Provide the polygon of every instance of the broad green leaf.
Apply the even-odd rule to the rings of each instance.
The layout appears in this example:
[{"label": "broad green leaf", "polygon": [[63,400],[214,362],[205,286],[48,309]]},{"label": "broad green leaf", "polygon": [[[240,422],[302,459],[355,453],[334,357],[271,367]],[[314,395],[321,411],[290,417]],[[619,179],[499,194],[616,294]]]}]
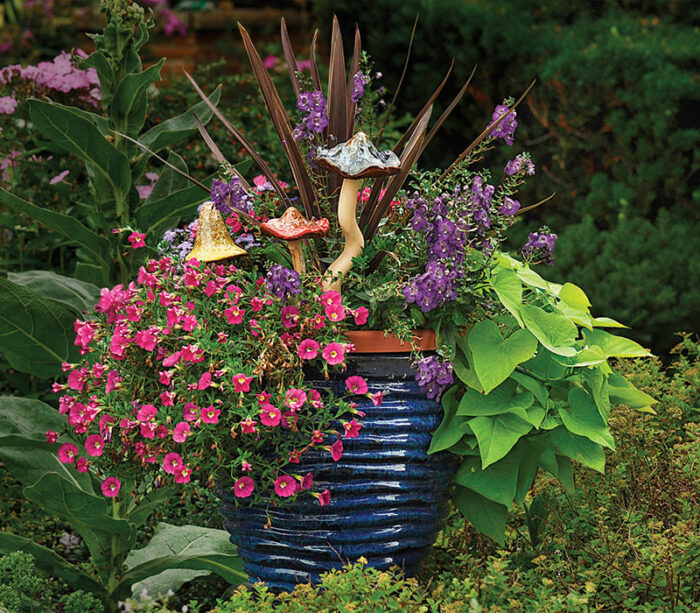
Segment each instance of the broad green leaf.
[{"label": "broad green leaf", "polygon": [[588,312],[591,304],[588,298],[583,290],[577,286],[571,283],[565,283],[559,291],[558,295],[559,299],[565,302],[575,309]]},{"label": "broad green leaf", "polygon": [[563,379],[567,371],[567,367],[560,363],[551,352],[540,346],[535,356],[523,364],[526,372],[544,380],[554,381]]},{"label": "broad green leaf", "polygon": [[460,342],[459,338],[457,341],[457,348],[455,358],[453,365],[454,372],[460,380],[469,387],[475,389],[480,392],[483,392],[483,386],[477,377],[475,372],[469,365],[467,355],[470,353],[466,344],[466,342]]},{"label": "broad green leaf", "polygon": [[143,71],[127,74],[118,85],[111,103],[110,114],[121,131],[133,138],[137,136],[143,126],[145,121],[148,101],[147,92],[148,87],[154,82],[160,80],[160,71],[165,61],[164,57],[160,61]]},{"label": "broad green leaf", "polygon": [[52,230],[61,234],[94,254],[98,262],[105,264],[110,260],[110,242],[89,229],[74,217],[55,212],[50,209],[36,206],[0,187],[0,203],[13,210],[23,213]]},{"label": "broad green leaf", "polygon": [[492,390],[508,378],[517,365],[532,358],[537,348],[537,342],[531,333],[526,330],[517,330],[504,341],[497,323],[487,319],[475,325],[468,334],[468,345],[471,352],[475,372],[486,393]]},{"label": "broad green leaf", "polygon": [[615,373],[611,373],[607,378],[608,390],[610,402],[617,404],[623,404],[631,408],[644,412],[654,413],[650,406],[659,402],[651,396],[639,390],[623,377]]},{"label": "broad green leaf", "polygon": [[603,474],[605,466],[605,455],[602,446],[582,436],[578,436],[570,432],[564,427],[559,427],[550,432],[551,440],[555,447],[557,453],[577,461]]},{"label": "broad green leaf", "polygon": [[[30,116],[36,128],[41,134],[66,151],[79,157],[91,166],[95,173],[94,177],[97,196],[101,201],[118,200],[126,201],[131,184],[130,168],[127,157],[108,142],[96,127],[89,121],[50,103],[38,100],[29,100]],[[117,210],[117,217],[122,213]],[[103,194],[102,190],[108,192]]]},{"label": "broad green leaf", "polygon": [[[154,152],[158,152],[166,147],[170,146],[183,139],[191,136],[198,130],[194,120],[195,113],[204,126],[209,122],[213,113],[206,102],[202,100],[180,115],[162,122],[149,130],[139,137],[140,142]],[[214,105],[218,104],[221,94],[221,84],[212,93],[209,99]]]},{"label": "broad green leaf", "polygon": [[545,417],[546,413],[545,409],[541,406],[537,404],[534,404],[526,410],[526,415],[525,419],[536,428],[539,429]]},{"label": "broad green leaf", "polygon": [[[159,200],[166,197],[170,194],[187,188],[189,184],[188,180],[170,168],[164,165],[160,174],[146,203]],[[188,173],[188,168],[186,163],[182,157],[175,152],[170,151],[168,155],[168,162],[178,168],[183,172]]]},{"label": "broad green leaf", "polygon": [[593,323],[594,327],[600,327],[623,328],[627,328],[629,327],[613,319],[605,317],[598,317],[593,319]]},{"label": "broad green leaf", "polygon": [[130,523],[138,527],[147,521],[153,512],[163,505],[163,504],[176,498],[176,494],[173,488],[165,486],[150,492],[141,498],[140,503],[131,505],[127,511],[126,517]]},{"label": "broad green leaf", "polygon": [[75,270],[75,278],[85,283],[94,285],[100,287],[105,287],[110,285],[109,272],[95,265],[84,262],[77,262]]},{"label": "broad green leaf", "polygon": [[457,485],[453,499],[455,506],[478,531],[502,545],[504,544],[505,528],[507,513],[507,509],[504,505],[494,502],[467,488]]},{"label": "broad green leaf", "polygon": [[527,391],[515,394],[516,384],[512,381],[506,381],[488,394],[481,394],[471,389],[467,389],[459,404],[456,415],[481,416],[486,416],[502,414],[508,412],[516,412],[525,419],[524,410],[533,404],[534,398],[531,392]]},{"label": "broad green leaf", "polygon": [[98,128],[101,134],[111,136],[111,132],[109,126],[109,120],[105,117],[96,113],[93,113],[76,107],[64,105],[56,102],[52,102],[53,105],[66,111],[74,114],[90,122]]},{"label": "broad green leaf", "polygon": [[578,330],[575,324],[562,315],[547,312],[540,308],[532,305],[523,305],[521,312],[525,325],[543,346],[553,353],[565,356],[575,356],[576,350],[573,346],[578,335]]},{"label": "broad green leaf", "polygon": [[606,424],[610,413],[611,406],[606,375],[599,369],[592,368],[583,370],[583,376],[589,388],[600,415]]},{"label": "broad green leaf", "polygon": [[144,590],[153,598],[157,597],[160,599],[166,596],[170,591],[177,592],[184,583],[192,581],[197,578],[210,575],[212,571],[206,570],[174,569],[169,569],[132,584],[131,589],[131,593],[133,597],[138,597],[140,593]]},{"label": "broad green leaf", "polygon": [[5,356],[13,367],[19,370],[47,378],[60,374],[62,361],[73,362],[77,361],[79,354],[74,342],[73,324],[75,317],[73,311],[41,296],[33,290],[17,285],[6,279],[0,279],[0,351],[7,349]]},{"label": "broad green leaf", "polygon": [[131,551],[125,561],[126,571],[113,593],[114,597],[121,598],[129,594],[131,585],[169,569],[181,569],[202,570],[216,573],[233,585],[245,581],[247,577],[243,570],[243,565],[226,531],[194,526],[176,526],[160,522],[152,539],[145,548]]},{"label": "broad green leaf", "polygon": [[503,306],[515,317],[521,327],[524,325],[520,314],[520,309],[522,305],[522,284],[516,273],[512,270],[499,268],[491,280],[491,284]]},{"label": "broad green leaf", "polygon": [[521,418],[511,413],[501,415],[472,418],[468,423],[478,440],[483,469],[506,456],[521,437],[531,431],[532,425]]},{"label": "broad green leaf", "polygon": [[74,310],[77,314],[92,310],[100,295],[100,289],[91,283],[87,283],[49,271],[36,270],[19,273],[8,272],[8,279],[15,284],[31,289],[44,297],[55,301]]},{"label": "broad green leaf", "polygon": [[547,471],[559,480],[559,481],[568,492],[572,492],[575,489],[573,477],[573,468],[570,458],[555,454],[555,447],[551,444],[543,450],[538,459],[538,465]]},{"label": "broad green leaf", "polygon": [[75,589],[80,589],[92,593],[105,600],[107,595],[102,585],[83,571],[79,567],[68,562],[50,549],[40,545],[27,538],[6,532],[0,531],[0,554],[7,554],[17,551],[22,551],[33,556],[36,566],[50,576],[61,579]]},{"label": "broad green leaf", "polygon": [[520,454],[512,453],[483,470],[480,465],[479,457],[468,457],[464,459],[459,467],[455,477],[455,482],[460,485],[471,489],[486,498],[510,508],[515,497],[520,460]]},{"label": "broad green leaf", "polygon": [[570,367],[576,367],[576,368],[592,366],[601,364],[607,361],[607,357],[599,347],[595,346],[591,347],[589,346],[577,352],[574,356],[560,359],[560,361]]},{"label": "broad green leaf", "polygon": [[629,358],[640,357],[650,357],[653,355],[637,343],[624,337],[616,336],[602,330],[596,329],[591,331],[587,330],[584,331],[584,339],[587,345],[592,346],[598,346],[607,357],[625,357]]},{"label": "broad green leaf", "polygon": [[516,449],[519,460],[519,466],[517,476],[517,485],[515,493],[515,501],[522,504],[536,477],[540,457],[549,444],[549,437],[545,435],[537,435],[523,438],[518,443]]},{"label": "broad green leaf", "polygon": [[442,422],[433,433],[430,446],[428,451],[428,455],[448,449],[460,441],[464,434],[464,427],[468,420],[462,417],[457,417],[456,412],[458,404],[456,400],[456,394],[459,386],[454,385],[442,395],[442,404],[444,412],[444,416]]},{"label": "broad green leaf", "polygon": [[[209,198],[209,194],[197,186],[190,186],[171,193],[166,197],[141,204],[136,211],[135,218],[137,226],[143,231],[151,235],[156,235],[169,227],[177,225],[180,219],[194,217],[200,204]],[[208,186],[211,182],[207,180],[203,183]]]},{"label": "broad green leaf", "polygon": [[515,371],[509,376],[519,385],[532,393],[542,406],[546,406],[549,398],[549,394],[545,386],[535,379],[523,373]]},{"label": "broad green leaf", "polygon": [[565,427],[574,434],[585,437],[594,442],[612,449],[615,449],[613,438],[592,397],[584,390],[578,387],[569,391],[569,400],[570,410],[563,408],[559,408],[559,414]]}]

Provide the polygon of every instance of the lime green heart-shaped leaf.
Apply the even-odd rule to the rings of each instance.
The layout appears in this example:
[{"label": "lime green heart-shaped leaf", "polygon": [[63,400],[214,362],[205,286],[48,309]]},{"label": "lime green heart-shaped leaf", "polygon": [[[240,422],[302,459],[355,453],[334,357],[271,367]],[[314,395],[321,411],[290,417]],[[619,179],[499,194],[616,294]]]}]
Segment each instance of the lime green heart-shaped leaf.
[{"label": "lime green heart-shaped leaf", "polygon": [[512,413],[506,413],[501,415],[476,417],[471,419],[468,423],[478,440],[483,469],[506,456],[514,446],[520,438],[532,430],[532,425],[520,417]]},{"label": "lime green heart-shaped leaf", "polygon": [[574,356],[577,351],[574,345],[578,335],[578,330],[575,324],[566,317],[556,313],[549,313],[538,307],[531,305],[523,305],[521,312],[526,327],[537,339],[543,346],[553,353],[564,356]]}]

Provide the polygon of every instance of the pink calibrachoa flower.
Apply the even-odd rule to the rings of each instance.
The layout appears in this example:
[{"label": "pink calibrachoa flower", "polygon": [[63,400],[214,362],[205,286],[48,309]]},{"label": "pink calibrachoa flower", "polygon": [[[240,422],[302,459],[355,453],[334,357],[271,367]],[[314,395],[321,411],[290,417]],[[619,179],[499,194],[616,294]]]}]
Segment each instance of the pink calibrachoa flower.
[{"label": "pink calibrachoa flower", "polygon": [[316,358],[318,355],[320,350],[320,346],[318,342],[312,339],[305,339],[300,343],[298,347],[297,352],[300,358],[306,360],[310,360]]},{"label": "pink calibrachoa flower", "polygon": [[316,389],[312,389],[309,395],[311,404],[314,408],[319,409],[323,408],[324,405],[320,394]]},{"label": "pink calibrachoa flower", "polygon": [[382,404],[383,400],[383,393],[382,391],[378,391],[378,392],[370,394],[369,393],[369,398],[370,398],[374,406],[378,406]]},{"label": "pink calibrachoa flower", "polygon": [[339,439],[329,447],[329,451],[330,450],[333,461],[338,461],[342,458],[343,452],[343,444],[341,439]]},{"label": "pink calibrachoa flower", "polygon": [[139,409],[136,416],[139,421],[144,422],[154,420],[158,412],[158,410],[154,405],[150,404],[145,404]]},{"label": "pink calibrachoa flower", "polygon": [[175,471],[174,475],[174,479],[175,483],[183,484],[185,483],[189,483],[191,475],[193,471],[187,466],[183,466]]},{"label": "pink calibrachoa flower", "polygon": [[164,471],[169,474],[174,475],[178,469],[185,465],[184,464],[182,457],[178,454],[174,452],[170,452],[165,455],[163,459],[162,466]]},{"label": "pink calibrachoa flower", "polygon": [[343,363],[345,356],[345,348],[341,343],[335,342],[331,342],[323,349],[322,354],[323,359],[330,365],[337,365]]},{"label": "pink calibrachoa flower", "polygon": [[313,473],[309,472],[302,478],[300,478],[300,485],[301,489],[306,490],[310,489],[312,487],[313,483]]},{"label": "pink calibrachoa flower", "polygon": [[303,406],[307,399],[307,394],[303,390],[295,388],[291,388],[286,391],[284,404],[293,411],[297,411]]},{"label": "pink calibrachoa flower", "polygon": [[173,441],[180,443],[184,443],[191,434],[191,429],[189,423],[182,421],[177,424],[173,430]]},{"label": "pink calibrachoa flower", "polygon": [[281,309],[281,321],[282,325],[286,328],[290,328],[294,327],[298,324],[300,316],[300,312],[297,307],[288,305]]},{"label": "pink calibrachoa flower", "polygon": [[199,407],[195,404],[190,402],[186,402],[183,408],[183,419],[188,422],[196,421],[199,416]]},{"label": "pink calibrachoa flower", "polygon": [[199,323],[196,317],[192,315],[189,315],[182,318],[182,330],[189,332],[193,331],[195,327],[199,325]]},{"label": "pink calibrachoa flower", "polygon": [[68,385],[70,388],[79,392],[82,392],[85,386],[90,378],[90,371],[84,367],[79,368],[81,369],[76,369],[71,372],[68,377]]},{"label": "pink calibrachoa flower", "polygon": [[354,438],[358,436],[361,428],[361,424],[354,419],[349,422],[344,422],[343,425],[345,432],[345,436],[348,438]]},{"label": "pink calibrachoa flower", "polygon": [[141,436],[147,439],[151,440],[155,439],[157,427],[158,427],[156,423],[150,422],[140,423],[140,430]]},{"label": "pink calibrachoa flower", "polygon": [[173,370],[170,370],[166,371],[160,371],[159,374],[159,382],[165,385],[170,385],[174,372]]},{"label": "pink calibrachoa flower", "polygon": [[240,422],[241,430],[244,434],[245,433],[251,434],[256,432],[255,426],[257,423],[257,421],[253,420],[249,415],[246,419]]},{"label": "pink calibrachoa flower", "polygon": [[76,471],[83,473],[88,472],[90,463],[86,458],[82,457],[78,457],[76,460]]},{"label": "pink calibrachoa flower", "polygon": [[105,391],[106,395],[115,390],[119,388],[119,383],[123,380],[118,371],[116,370],[110,370],[107,375],[107,381]]},{"label": "pink calibrachoa flower", "polygon": [[241,498],[246,498],[250,496],[253,492],[255,488],[254,482],[252,478],[245,476],[237,480],[234,486],[234,493],[236,497]]},{"label": "pink calibrachoa flower", "polygon": [[354,319],[356,325],[364,325],[367,321],[369,316],[369,312],[366,307],[362,306],[353,311],[353,315]]},{"label": "pink calibrachoa flower", "polygon": [[152,351],[155,347],[157,343],[157,339],[158,329],[150,328],[146,330],[138,331],[135,336],[135,341],[138,346],[147,351]]},{"label": "pink calibrachoa flower", "polygon": [[234,392],[250,392],[250,384],[254,378],[248,377],[243,373],[232,376],[232,381],[234,385]]},{"label": "pink calibrachoa flower", "polygon": [[196,388],[200,391],[204,390],[211,386],[212,377],[210,372],[207,371],[202,374],[199,380]]},{"label": "pink calibrachoa flower", "polygon": [[137,249],[146,246],[145,240],[146,234],[135,231],[128,238],[128,240],[131,244],[132,249]]},{"label": "pink calibrachoa flower", "polygon": [[203,407],[201,410],[201,417],[203,423],[215,424],[219,422],[219,417],[221,413],[221,409],[216,409],[212,404],[207,407]]},{"label": "pink calibrachoa flower", "polygon": [[261,407],[260,412],[260,422],[264,425],[270,427],[274,427],[279,425],[281,421],[281,411],[277,408],[270,404],[266,404]]},{"label": "pink calibrachoa flower", "polygon": [[160,394],[160,399],[163,406],[174,406],[175,393],[170,391],[165,391]]},{"label": "pink calibrachoa flower", "polygon": [[45,434],[46,439],[48,443],[56,443],[59,435],[58,433],[52,430],[48,430]]},{"label": "pink calibrachoa flower", "polygon": [[89,456],[96,457],[102,456],[104,449],[105,443],[101,436],[94,434],[88,436],[85,441],[85,448],[86,452]]},{"label": "pink calibrachoa flower", "polygon": [[241,470],[245,472],[251,471],[252,469],[252,464],[248,463],[250,462],[243,461],[242,463]]},{"label": "pink calibrachoa flower", "polygon": [[104,496],[113,498],[118,496],[121,485],[121,483],[119,479],[115,477],[108,477],[102,481],[101,490]]},{"label": "pink calibrachoa flower", "polygon": [[326,317],[331,321],[335,322],[343,320],[345,317],[345,308],[341,305],[333,305],[325,308],[325,313]]},{"label": "pink calibrachoa flower", "polygon": [[330,493],[329,489],[327,489],[320,493],[314,493],[314,494],[318,499],[321,506],[325,506],[329,504],[330,502]]},{"label": "pink calibrachoa flower", "polygon": [[256,393],[256,398],[259,405],[261,406],[267,404],[269,404],[269,400],[271,399],[271,395],[268,391],[263,391],[257,394]]},{"label": "pink calibrachoa flower", "polygon": [[275,493],[279,496],[285,498],[294,495],[296,488],[296,480],[292,477],[288,475],[284,475],[279,477],[275,480],[274,485]]},{"label": "pink calibrachoa flower", "polygon": [[319,443],[323,442],[324,437],[324,433],[319,430],[314,430],[312,434],[312,437],[311,442],[314,443]]},{"label": "pink calibrachoa flower", "polygon": [[224,314],[229,324],[237,324],[242,323],[243,317],[245,313],[245,309],[241,309],[237,306],[233,306],[224,310]]},{"label": "pink calibrachoa flower", "polygon": [[61,462],[65,464],[74,463],[75,459],[78,454],[79,450],[77,446],[71,443],[65,443],[59,448],[58,453],[58,457]]},{"label": "pink calibrachoa flower", "polygon": [[330,290],[325,292],[320,296],[320,300],[324,307],[337,306],[342,306],[342,297],[340,293],[334,290]]},{"label": "pink calibrachoa flower", "polygon": [[358,395],[365,395],[368,391],[368,386],[364,378],[356,375],[347,378],[345,383],[348,390],[352,393]]}]

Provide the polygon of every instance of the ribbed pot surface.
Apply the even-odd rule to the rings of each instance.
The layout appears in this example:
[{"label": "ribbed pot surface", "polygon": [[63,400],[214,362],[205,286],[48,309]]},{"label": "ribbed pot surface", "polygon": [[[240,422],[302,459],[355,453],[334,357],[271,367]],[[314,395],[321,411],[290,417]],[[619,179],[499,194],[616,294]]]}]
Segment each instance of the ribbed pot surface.
[{"label": "ribbed pot surface", "polygon": [[[332,502],[323,508],[312,497],[302,497],[279,508],[235,506],[233,492],[220,488],[217,492],[225,529],[229,531],[251,581],[264,581],[274,590],[291,591],[297,583],[318,582],[320,573],[339,568],[363,555],[371,566],[385,570],[397,564],[410,576],[417,573],[437,535],[447,510],[447,501],[456,465],[449,454],[427,455],[431,433],[443,419],[440,403],[426,399],[415,383],[407,355],[378,356],[357,356],[351,373],[364,376],[372,391],[383,390],[384,402],[376,408],[368,398],[358,397],[358,409],[366,413],[359,436],[353,439],[343,439],[344,451],[340,461],[332,462],[329,453],[303,456],[299,472],[313,472],[315,490],[330,488]],[[269,515],[272,527],[264,529]]]}]

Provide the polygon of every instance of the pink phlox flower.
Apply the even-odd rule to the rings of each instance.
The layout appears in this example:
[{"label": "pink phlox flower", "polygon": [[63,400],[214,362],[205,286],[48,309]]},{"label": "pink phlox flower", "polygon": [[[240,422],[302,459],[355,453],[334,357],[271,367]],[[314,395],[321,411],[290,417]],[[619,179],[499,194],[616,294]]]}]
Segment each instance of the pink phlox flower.
[{"label": "pink phlox flower", "polygon": [[359,434],[361,428],[361,424],[354,419],[349,422],[344,422],[343,425],[345,432],[345,436],[348,438],[356,438]]},{"label": "pink phlox flower", "polygon": [[232,381],[234,385],[234,392],[250,392],[250,384],[254,378],[248,377],[243,373],[232,376]]},{"label": "pink phlox flower", "polygon": [[374,406],[379,406],[382,404],[383,400],[383,391],[379,391],[368,395],[370,396],[369,397],[372,402]]},{"label": "pink phlox flower", "polygon": [[199,406],[191,402],[187,402],[183,408],[183,419],[188,422],[196,421],[199,416]]},{"label": "pink phlox flower", "polygon": [[119,479],[115,477],[109,477],[102,481],[101,488],[102,492],[105,497],[117,497],[121,486],[121,483]]},{"label": "pink phlox flower", "polygon": [[284,404],[293,411],[297,411],[302,408],[307,399],[307,394],[301,389],[295,388],[291,388],[286,391]]},{"label": "pink phlox flower", "polygon": [[72,389],[78,391],[79,393],[83,391],[90,377],[90,371],[85,367],[81,367],[80,369],[76,369],[71,372],[68,377],[68,386]]},{"label": "pink phlox flower", "polygon": [[216,409],[212,404],[207,407],[203,407],[201,410],[201,416],[202,422],[211,424],[215,424],[219,422],[219,418],[221,411],[220,409]]},{"label": "pink phlox flower", "polygon": [[104,450],[105,443],[101,436],[94,434],[88,436],[85,441],[85,447],[86,453],[90,456],[94,457],[98,457],[102,455]]},{"label": "pink phlox flower", "polygon": [[358,395],[365,395],[368,391],[368,385],[363,377],[355,375],[347,378],[345,383],[348,390],[352,393]]},{"label": "pink phlox flower", "polygon": [[200,391],[204,390],[210,387],[212,383],[212,377],[211,373],[207,371],[202,374],[197,384],[197,389]]},{"label": "pink phlox flower", "polygon": [[277,408],[270,404],[264,404],[260,409],[260,422],[264,425],[270,427],[274,427],[279,425],[281,421],[281,411]]},{"label": "pink phlox flower", "polygon": [[241,498],[247,498],[253,493],[255,486],[253,479],[247,476],[245,476],[238,479],[234,485],[234,493],[236,497]]},{"label": "pink phlox flower", "polygon": [[[0,114],[5,114],[10,115],[14,113],[17,107],[17,101],[14,97],[10,96],[4,96],[0,98]],[[52,184],[59,181],[54,181],[51,179]],[[67,174],[68,174],[68,171],[63,171]]]},{"label": "pink phlox flower", "polygon": [[345,317],[345,308],[341,305],[333,305],[325,308],[325,315],[329,320],[334,322],[343,320]]},{"label": "pink phlox flower", "polygon": [[52,430],[48,430],[45,434],[46,439],[48,443],[56,443],[59,435],[58,433]]},{"label": "pink phlox flower", "polygon": [[361,326],[359,325],[364,325],[367,321],[369,316],[369,312],[367,308],[362,306],[354,310],[353,313],[354,320],[356,325]]},{"label": "pink phlox flower", "polygon": [[188,315],[183,318],[182,323],[182,330],[189,332],[193,331],[195,327],[199,325],[197,318],[193,315]]},{"label": "pink phlox flower", "polygon": [[136,418],[141,422],[146,422],[154,420],[159,410],[152,404],[143,404],[137,412]]},{"label": "pink phlox flower", "polygon": [[160,394],[160,399],[163,406],[174,406],[175,393],[170,391],[165,391]]},{"label": "pink phlox flower", "polygon": [[345,347],[341,343],[335,342],[331,342],[323,349],[322,354],[323,359],[330,365],[337,365],[343,363],[345,356]]},{"label": "pink phlox flower", "polygon": [[184,443],[187,439],[191,433],[191,429],[189,423],[182,421],[174,426],[173,433],[173,440],[178,443]]},{"label": "pink phlox flower", "polygon": [[146,234],[135,231],[128,237],[128,241],[130,242],[132,249],[136,249],[141,248],[146,246],[145,240]]},{"label": "pink phlox flower", "polygon": [[310,360],[316,358],[318,355],[320,350],[320,346],[318,342],[313,339],[305,339],[299,344],[297,352],[300,358],[306,360]]},{"label": "pink phlox flower", "polygon": [[341,439],[339,439],[329,447],[333,461],[338,461],[342,458],[343,452],[343,444]]},{"label": "pink phlox flower", "polygon": [[315,444],[315,443],[319,443],[323,442],[324,438],[325,435],[319,430],[314,430],[312,434],[311,442]]},{"label": "pink phlox flower", "polygon": [[71,443],[65,443],[59,448],[58,453],[58,457],[61,462],[65,464],[74,463],[75,459],[78,454],[79,450],[77,446]]},{"label": "pink phlox flower", "polygon": [[285,498],[294,495],[296,488],[296,480],[292,477],[288,475],[284,475],[279,477],[274,481],[274,485],[275,493],[279,496]]},{"label": "pink phlox flower", "polygon": [[174,452],[168,452],[164,457],[162,463],[162,467],[165,472],[169,474],[174,475],[176,471],[184,465],[182,457],[178,454]]},{"label": "pink phlox flower", "polygon": [[342,297],[340,293],[334,290],[330,290],[323,293],[320,297],[321,304],[325,307],[338,307],[342,306]]},{"label": "pink phlox flower", "polygon": [[240,422],[241,430],[244,433],[254,434],[256,431],[255,425],[257,424],[257,421],[253,420],[249,415],[246,419]]},{"label": "pink phlox flower", "polygon": [[298,324],[299,320],[300,311],[297,307],[288,305],[281,309],[281,321],[282,325],[286,328],[290,328],[294,327]]}]

